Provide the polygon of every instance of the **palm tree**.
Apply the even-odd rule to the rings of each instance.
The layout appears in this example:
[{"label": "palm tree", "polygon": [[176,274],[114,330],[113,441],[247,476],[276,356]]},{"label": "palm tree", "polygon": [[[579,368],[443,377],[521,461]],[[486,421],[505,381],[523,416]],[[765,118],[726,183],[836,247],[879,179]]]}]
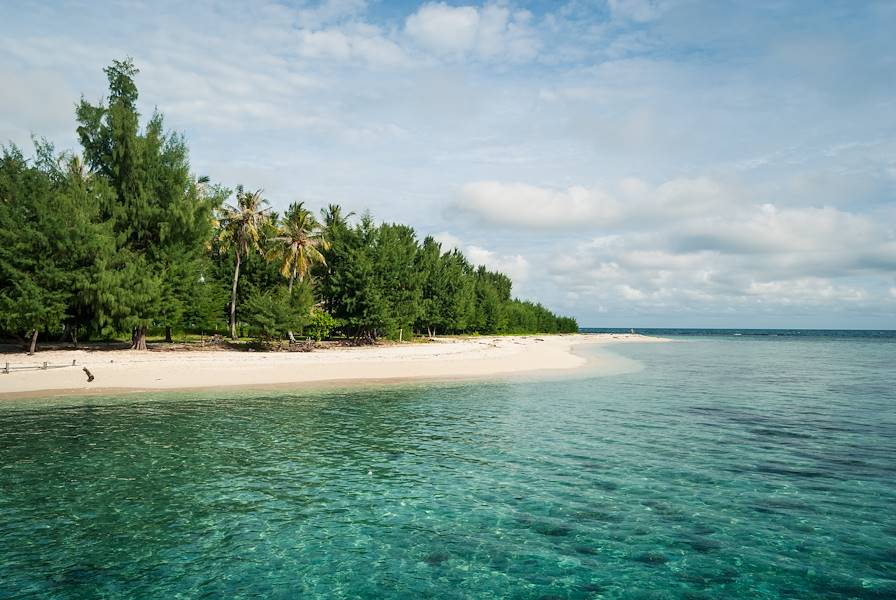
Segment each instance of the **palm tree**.
[{"label": "palm tree", "polygon": [[329,204],[326,209],[321,209],[321,216],[323,224],[323,235],[328,242],[331,242],[332,233],[335,229],[347,227],[349,218],[355,215],[354,211],[343,215],[341,206],[337,204]]},{"label": "palm tree", "polygon": [[92,174],[89,169],[85,164],[81,156],[76,154],[64,155],[60,157],[60,162],[62,162],[64,170],[78,183],[86,182],[91,178]]},{"label": "palm tree", "polygon": [[[352,212],[344,214],[341,206],[337,204],[330,204],[325,208],[321,210],[322,236],[326,243],[325,251],[333,248],[340,231],[348,230],[348,219],[356,213]],[[324,305],[327,310],[332,312],[335,304],[330,290],[331,276],[331,268],[325,265],[321,272],[320,280]],[[333,253],[327,252],[327,256],[333,258]]]},{"label": "palm tree", "polygon": [[292,294],[293,284],[297,277],[301,283],[314,264],[327,265],[321,249],[327,250],[329,244],[324,238],[320,227],[313,215],[299,202],[291,205],[285,214],[277,235],[271,239],[272,245],[266,258],[280,262],[280,273],[289,280],[289,293]]},{"label": "palm tree", "polygon": [[235,250],[235,266],[233,278],[230,308],[230,335],[232,339],[236,339],[236,322],[235,318],[238,281],[242,257],[247,256],[252,249],[261,252],[261,230],[268,217],[267,212],[270,208],[262,208],[268,202],[261,197],[262,190],[247,193],[240,184],[236,191],[236,205],[225,204],[222,209],[220,224],[219,240],[223,249],[228,249],[232,246]]}]

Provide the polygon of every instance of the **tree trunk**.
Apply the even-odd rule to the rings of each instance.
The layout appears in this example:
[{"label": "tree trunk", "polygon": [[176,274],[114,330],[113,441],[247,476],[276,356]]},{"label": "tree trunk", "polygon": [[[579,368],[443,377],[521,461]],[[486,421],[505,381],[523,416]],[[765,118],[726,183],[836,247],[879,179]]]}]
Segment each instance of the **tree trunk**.
[{"label": "tree trunk", "polygon": [[31,338],[28,355],[32,355],[35,353],[38,336],[38,330],[34,329],[32,333]]},{"label": "tree trunk", "polygon": [[172,343],[172,336],[171,327],[166,325],[165,330],[165,342],[168,343]]},{"label": "tree trunk", "polygon": [[71,341],[74,348],[78,349],[77,335],[77,331],[78,327],[76,323],[65,323],[63,332],[59,340],[59,342]]},{"label": "tree trunk", "polygon": [[[295,276],[296,275],[292,274],[289,281],[288,292],[290,299],[291,297]],[[295,343],[295,338],[293,333],[291,329],[287,331],[288,337],[291,343]]]},{"label": "tree trunk", "polygon": [[236,340],[236,327],[235,314],[236,308],[237,286],[241,261],[241,257],[238,249],[237,248],[236,257],[236,261],[232,286],[232,292],[230,308],[230,333],[231,339]]},{"label": "tree trunk", "polygon": [[139,326],[134,329],[133,339],[131,349],[138,350],[147,350],[146,337],[146,326]]}]

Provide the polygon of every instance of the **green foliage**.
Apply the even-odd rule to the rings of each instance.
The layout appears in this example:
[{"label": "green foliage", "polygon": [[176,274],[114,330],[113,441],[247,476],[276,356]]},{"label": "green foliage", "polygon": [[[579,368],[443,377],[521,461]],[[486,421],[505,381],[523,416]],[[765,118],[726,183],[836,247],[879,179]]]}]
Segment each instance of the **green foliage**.
[{"label": "green foliage", "polygon": [[107,190],[102,183],[87,181],[78,167],[79,162],[67,155],[55,156],[52,146],[37,141],[37,158],[30,164],[16,147],[4,148],[0,160],[0,328],[20,335],[32,329],[47,331],[61,331],[63,323],[98,322],[112,304],[110,284],[115,278],[103,272],[103,265],[113,262],[114,242],[110,227],[98,219],[98,206]]},{"label": "green foliage", "polygon": [[303,281],[314,265],[327,265],[322,252],[328,245],[314,216],[300,202],[291,204],[280,224],[273,220],[275,231],[268,237],[269,249],[267,253],[268,259],[278,263],[281,275],[289,281],[290,291],[296,279]]},{"label": "green foliage", "polygon": [[267,201],[261,197],[261,190],[250,192],[245,191],[242,186],[237,186],[236,204],[225,204],[221,210],[217,240],[222,251],[233,250],[234,266],[231,293],[229,324],[231,338],[236,339],[236,321],[238,282],[243,259],[262,252],[262,245],[266,232],[271,226],[271,220],[266,207]]},{"label": "green foliage", "polygon": [[182,320],[181,327],[203,333],[214,333],[226,331],[228,327],[227,312],[229,297],[229,291],[227,285],[227,274],[219,278],[215,263],[210,257],[205,257],[199,263],[197,272],[188,275],[186,290],[187,299],[181,316]]},{"label": "green foliage", "polygon": [[212,213],[220,198],[205,193],[199,182],[190,176],[187,146],[180,135],[165,132],[161,114],[154,113],[141,133],[140,116],[136,107],[138,94],[134,79],[138,71],[130,60],[116,61],[105,70],[109,83],[108,103],[91,104],[82,99],[77,109],[78,132],[86,163],[94,174],[103,179],[112,190],[101,207],[101,219],[110,223],[117,242],[115,257],[121,267],[117,289],[113,291],[114,306],[109,315],[113,324],[120,328],[141,327],[144,331],[153,319],[167,326],[181,321],[193,278],[212,233]]},{"label": "green foliage", "polygon": [[337,322],[330,314],[322,310],[314,310],[311,314],[310,319],[303,332],[319,341],[330,336],[331,332],[336,328]]},{"label": "green foliage", "polygon": [[263,340],[281,339],[287,335],[289,331],[299,330],[309,321],[308,305],[306,301],[306,297],[300,294],[291,294],[285,286],[280,286],[274,289],[266,291],[255,290],[251,293],[246,302],[247,321],[252,331]]},{"label": "green foliage", "polygon": [[22,336],[32,332],[80,332],[79,336],[133,333],[135,348],[145,347],[145,331],[151,326],[210,333],[246,323],[253,334],[268,340],[303,331],[319,339],[335,333],[368,340],[410,334],[576,332],[576,320],[558,317],[538,304],[511,299],[511,281],[506,275],[473,265],[458,250],[446,251],[431,237],[418,242],[413,228],[400,224],[376,224],[369,213],[356,220],[333,203],[321,212],[320,222],[300,203],[292,204],[282,217],[270,212],[260,193],[237,187],[232,204],[225,204],[232,192],[191,174],[187,147],[182,136],[165,130],[162,116],[156,112],[142,125],[137,106],[136,67],[128,60],[115,62],[105,70],[109,86],[108,98],[94,105],[82,99],[75,112],[83,158],[73,153],[58,154],[47,142],[35,141],[35,156],[29,160],[15,147],[3,148],[0,157],[0,333]]},{"label": "green foliage", "polygon": [[376,231],[373,250],[375,274],[375,284],[379,290],[383,307],[381,333],[386,336],[397,337],[401,329],[410,333],[418,317],[422,300],[422,278],[416,268],[416,258],[418,247],[413,229],[405,225],[383,224]]}]

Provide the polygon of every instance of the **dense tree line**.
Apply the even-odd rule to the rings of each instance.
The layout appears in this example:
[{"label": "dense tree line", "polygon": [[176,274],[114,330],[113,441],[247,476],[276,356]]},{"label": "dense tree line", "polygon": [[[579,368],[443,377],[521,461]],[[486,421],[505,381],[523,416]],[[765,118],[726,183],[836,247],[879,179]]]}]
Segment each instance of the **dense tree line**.
[{"label": "dense tree line", "polygon": [[0,157],[0,334],[29,337],[32,352],[40,332],[72,340],[130,335],[133,348],[144,349],[149,328],[164,332],[170,342],[172,330],[228,333],[232,337],[247,334],[263,338],[340,335],[360,340],[421,334],[573,332],[578,328],[574,319],[558,317],[538,304],[513,299],[508,276],[472,265],[458,250],[445,251],[432,237],[419,242],[412,228],[399,224],[376,224],[368,213],[358,218],[333,204],[322,210],[319,219],[301,203],[293,204],[281,215],[272,211],[260,191],[228,190],[191,174],[185,139],[164,129],[163,117],[155,112],[142,127],[137,109],[136,67],[128,60],[108,66],[109,96],[97,105],[81,100],[76,112],[81,153],[58,152],[46,141],[36,140],[34,157],[28,158],[15,146],[5,146]]}]

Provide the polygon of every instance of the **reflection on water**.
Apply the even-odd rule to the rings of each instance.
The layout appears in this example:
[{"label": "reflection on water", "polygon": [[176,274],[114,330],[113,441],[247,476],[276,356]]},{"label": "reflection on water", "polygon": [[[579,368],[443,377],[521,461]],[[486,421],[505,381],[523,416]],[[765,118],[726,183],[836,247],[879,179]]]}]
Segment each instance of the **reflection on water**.
[{"label": "reflection on water", "polygon": [[0,406],[0,597],[241,597],[642,598],[892,598],[896,594],[896,379],[889,368],[896,346],[883,342],[740,339],[619,347],[617,351],[644,364],[644,370],[605,377],[296,393],[166,394],[53,402],[17,401]]}]

